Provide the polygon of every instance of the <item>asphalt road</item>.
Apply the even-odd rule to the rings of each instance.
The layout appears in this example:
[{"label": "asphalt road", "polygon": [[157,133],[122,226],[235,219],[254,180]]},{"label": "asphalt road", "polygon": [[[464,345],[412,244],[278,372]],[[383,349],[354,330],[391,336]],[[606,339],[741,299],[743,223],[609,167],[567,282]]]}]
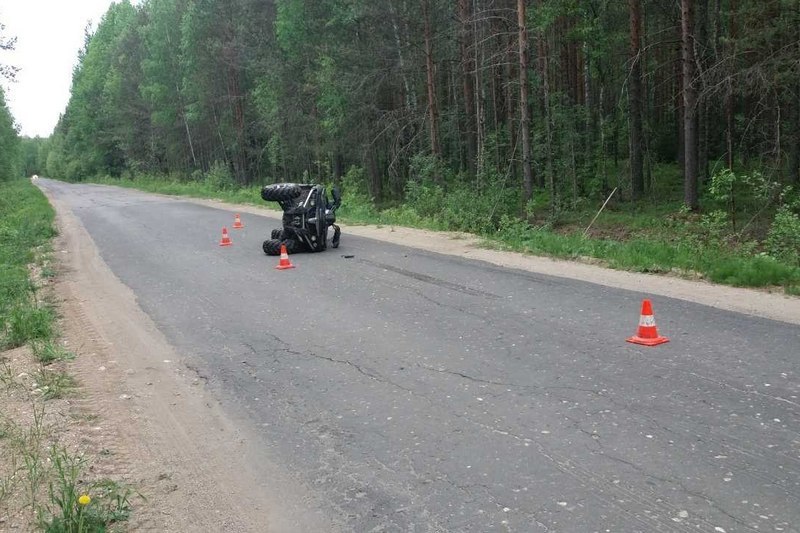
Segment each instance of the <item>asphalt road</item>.
[{"label": "asphalt road", "polygon": [[174,199],[107,187],[46,182],[45,186],[75,211],[114,273],[135,292],[142,307],[230,411],[243,416],[271,450],[346,531],[687,532],[800,531],[800,327],[661,297],[653,299],[658,327],[672,342],[651,349],[624,342],[635,330],[643,294],[559,278],[536,275],[343,234],[339,250],[290,256],[297,269],[276,271],[277,258],[264,256],[260,245],[278,221],[246,214],[245,229],[232,232],[233,247],[218,247],[221,227],[232,223],[232,213]]}]

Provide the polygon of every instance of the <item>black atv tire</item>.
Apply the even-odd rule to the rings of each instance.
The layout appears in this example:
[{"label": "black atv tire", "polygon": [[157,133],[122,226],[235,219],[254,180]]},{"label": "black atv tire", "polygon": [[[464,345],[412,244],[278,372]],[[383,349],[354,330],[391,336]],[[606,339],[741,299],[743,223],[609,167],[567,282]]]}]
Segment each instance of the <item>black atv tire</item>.
[{"label": "black atv tire", "polygon": [[302,251],[302,247],[299,241],[292,239],[279,240],[277,239],[264,240],[262,247],[265,254],[271,256],[278,256],[281,252],[281,244],[285,245],[288,254],[294,254]]},{"label": "black atv tire", "polygon": [[271,233],[271,239],[276,240],[282,240],[283,234],[283,230],[281,229],[273,229]]},{"label": "black atv tire", "polygon": [[262,189],[261,194],[263,200],[268,201],[284,201],[291,200],[301,195],[301,189],[298,185],[289,183],[280,183],[266,186]]},{"label": "black atv tire", "polygon": [[[269,256],[276,256],[280,255],[281,241],[276,239],[270,239],[263,242],[262,248],[265,254]],[[288,247],[287,250],[288,253]]]},{"label": "black atv tire", "polygon": [[293,239],[284,239],[281,243],[285,244],[288,254],[293,254],[301,252],[305,249],[299,240]]}]

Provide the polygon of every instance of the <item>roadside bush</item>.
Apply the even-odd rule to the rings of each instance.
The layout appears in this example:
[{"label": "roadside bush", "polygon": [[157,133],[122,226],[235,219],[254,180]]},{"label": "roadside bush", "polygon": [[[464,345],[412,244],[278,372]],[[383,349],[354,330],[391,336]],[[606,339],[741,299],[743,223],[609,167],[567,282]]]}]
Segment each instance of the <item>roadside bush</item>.
[{"label": "roadside bush", "polygon": [[236,187],[236,184],[228,166],[221,162],[217,161],[211,167],[204,177],[205,184],[215,191],[226,191],[231,190]]},{"label": "roadside bush", "polygon": [[429,181],[409,181],[406,186],[405,190],[406,200],[406,205],[415,211],[421,218],[436,218],[441,212],[443,208],[445,196],[444,188]]},{"label": "roadside bush", "polygon": [[770,227],[768,235],[765,243],[770,256],[790,265],[800,266],[800,216],[792,211],[789,206],[783,206],[778,210]]},{"label": "roadside bush", "polygon": [[342,198],[342,206],[337,212],[339,216],[345,217],[360,222],[364,222],[372,220],[378,216],[377,210],[369,194],[364,169],[357,166],[351,166],[342,178],[342,184],[341,188]]}]

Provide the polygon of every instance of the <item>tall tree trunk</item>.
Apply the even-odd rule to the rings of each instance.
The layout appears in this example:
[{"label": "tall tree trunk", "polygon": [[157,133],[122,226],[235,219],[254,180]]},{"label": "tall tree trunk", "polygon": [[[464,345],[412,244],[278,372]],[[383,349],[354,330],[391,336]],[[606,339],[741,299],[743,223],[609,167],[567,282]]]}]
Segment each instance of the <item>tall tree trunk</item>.
[{"label": "tall tree trunk", "polygon": [[[701,70],[695,72],[695,89],[699,94],[698,98],[696,119],[698,135],[698,184],[700,185],[706,182],[708,177],[708,171],[710,124],[709,117],[711,110],[711,106],[708,100],[704,95],[701,84],[708,60],[708,53],[695,58],[695,66]],[[695,52],[709,49],[709,26],[711,22],[709,18],[708,0],[695,0],[694,35],[693,40]]]},{"label": "tall tree trunk", "polygon": [[[194,146],[190,129],[187,116],[186,110],[181,97],[180,106],[180,113],[183,124],[185,128],[186,135],[189,149],[193,164],[193,169],[197,169],[198,165],[198,161],[195,152]],[[180,89],[176,85],[176,94],[180,95]]]},{"label": "tall tree trunk", "polygon": [[463,94],[466,154],[466,167],[471,175],[476,172],[477,145],[475,111],[475,97],[473,83],[473,72],[475,68],[474,56],[470,55],[469,45],[471,34],[470,18],[471,18],[470,0],[458,0],[459,4],[460,39],[460,48],[462,72],[462,88]]},{"label": "tall tree trunk", "polygon": [[694,0],[681,0],[681,21],[683,69],[684,137],[684,204],[693,211],[697,211],[699,207],[698,196],[698,148],[697,125],[697,94],[695,76],[694,29]]},{"label": "tall tree trunk", "polygon": [[737,13],[736,0],[730,0],[729,13],[729,41],[727,54],[728,70],[729,73],[726,80],[725,108],[726,122],[726,157],[728,169],[732,169],[734,164],[735,155],[734,150],[735,124],[734,119],[734,98],[733,75],[735,62],[737,31]]},{"label": "tall tree trunk", "polygon": [[392,2],[389,5],[389,11],[391,15],[394,38],[396,45],[400,71],[403,82],[404,93],[403,95],[405,107],[409,113],[413,112],[415,108],[415,102],[408,78],[406,73],[405,60],[403,54],[404,42],[401,38],[400,33],[400,29],[397,21],[398,17]]},{"label": "tall tree trunk", "polygon": [[521,132],[523,177],[524,199],[526,203],[532,198],[533,190],[533,180],[531,166],[531,156],[530,133],[528,101],[528,39],[526,23],[525,0],[517,0],[518,10],[519,53],[520,109],[520,124]]},{"label": "tall tree trunk", "polygon": [[678,141],[676,158],[679,166],[683,172],[685,165],[685,153],[684,104],[684,95],[683,90],[684,82],[682,53],[683,55],[683,50],[681,42],[682,38],[682,32],[681,25],[677,24],[677,42],[679,43],[676,49],[675,72],[675,78],[676,82],[674,86],[675,104],[675,116],[676,134]]},{"label": "tall tree trunk", "polygon": [[[483,25],[479,26],[477,17],[473,17],[474,61],[475,66],[474,71],[475,81],[474,86],[476,90],[475,107],[476,140],[477,146],[476,177],[480,177],[485,171],[485,138],[486,140],[485,129],[486,114],[485,105],[486,100],[485,87],[481,75],[485,61],[485,50],[483,44],[484,38],[483,31],[479,32],[479,28],[482,29]],[[477,12],[477,8],[473,11]]]},{"label": "tall tree trunk", "polygon": [[629,91],[630,137],[630,160],[632,195],[633,199],[640,199],[644,192],[643,153],[642,78],[641,43],[642,19],[641,0],[629,0],[630,16],[630,55],[631,67],[629,79]]},{"label": "tall tree trunk", "polygon": [[[794,140],[792,148],[789,171],[789,175],[792,183],[796,186],[800,186],[800,75],[796,77],[795,90],[795,97],[792,102],[793,106],[794,121]],[[797,22],[796,26],[797,47],[798,57],[800,57],[800,0],[797,0],[796,13]]]},{"label": "tall tree trunk", "polygon": [[505,123],[508,139],[506,145],[506,152],[504,159],[508,161],[508,167],[506,171],[513,181],[516,181],[518,176],[518,157],[515,150],[517,146],[517,133],[516,129],[517,115],[514,104],[515,90],[512,80],[519,79],[519,73],[515,72],[518,68],[518,57],[515,49],[517,44],[515,36],[511,32],[507,31],[507,42],[504,48],[507,50],[504,71],[504,95]]},{"label": "tall tree trunk", "polygon": [[429,0],[421,0],[424,20],[424,33],[427,79],[427,87],[430,128],[430,134],[431,150],[434,155],[441,156],[441,148],[439,139],[438,122],[438,111],[436,101],[435,70],[435,66],[433,58],[431,21],[430,4]]},{"label": "tall tree trunk", "polygon": [[585,124],[586,133],[585,140],[585,148],[584,152],[585,162],[589,172],[592,173],[596,167],[596,154],[597,118],[598,114],[595,108],[595,103],[592,91],[591,67],[588,41],[584,41],[583,46],[584,64],[583,62],[584,74],[584,95],[586,119]]},{"label": "tall tree trunk", "polygon": [[377,153],[377,147],[371,145],[366,148],[366,152],[365,156],[367,160],[367,170],[369,177],[369,192],[371,196],[375,201],[379,201],[381,198],[383,193],[382,188],[382,178],[378,166]]},{"label": "tall tree trunk", "polygon": [[[555,215],[557,203],[555,185],[553,164],[551,119],[548,52],[545,31],[545,29],[541,29],[537,34],[538,64],[542,87],[542,95],[544,120],[545,140],[544,152],[545,158],[545,177],[548,191],[550,195],[550,205],[551,213]],[[542,0],[537,0],[537,6],[541,9],[543,4]]]}]

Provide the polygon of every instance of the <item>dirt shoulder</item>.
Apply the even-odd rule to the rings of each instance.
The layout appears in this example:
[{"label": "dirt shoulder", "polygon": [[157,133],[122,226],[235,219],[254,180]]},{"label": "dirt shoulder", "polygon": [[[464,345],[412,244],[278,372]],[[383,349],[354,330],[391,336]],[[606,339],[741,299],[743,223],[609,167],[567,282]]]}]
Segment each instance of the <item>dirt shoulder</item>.
[{"label": "dirt shoulder", "polygon": [[[202,379],[181,364],[180,359],[149,317],[139,308],[134,294],[115,277],[98,253],[86,230],[69,209],[51,197],[57,216],[59,235],[54,244],[58,275],[52,286],[61,316],[60,325],[66,347],[78,355],[74,360],[63,363],[65,370],[76,377],[81,386],[76,396],[51,404],[52,428],[59,440],[73,449],[85,450],[92,459],[92,476],[127,482],[148,498],[146,502],[133,499],[134,509],[126,529],[168,532],[203,531],[330,531],[324,517],[310,516],[300,508],[303,502],[302,490],[270,464],[270,459],[255,445],[256,439],[223,414],[215,398],[206,390]],[[800,324],[800,299],[761,291],[731,288],[679,279],[609,270],[595,266],[485,249],[473,236],[401,228],[345,225],[342,239],[355,235],[546,275],[565,277],[689,301],[750,315]],[[278,215],[274,210],[247,205],[234,205],[204,200],[186,200],[241,213]],[[31,356],[23,348],[2,355],[14,364],[13,372],[23,374]],[[0,529],[27,530],[25,518],[17,516],[0,523]],[[13,406],[24,419],[27,399],[23,394]],[[273,477],[266,480],[258,476],[268,470]],[[252,464],[263,465],[256,474]]]}]

